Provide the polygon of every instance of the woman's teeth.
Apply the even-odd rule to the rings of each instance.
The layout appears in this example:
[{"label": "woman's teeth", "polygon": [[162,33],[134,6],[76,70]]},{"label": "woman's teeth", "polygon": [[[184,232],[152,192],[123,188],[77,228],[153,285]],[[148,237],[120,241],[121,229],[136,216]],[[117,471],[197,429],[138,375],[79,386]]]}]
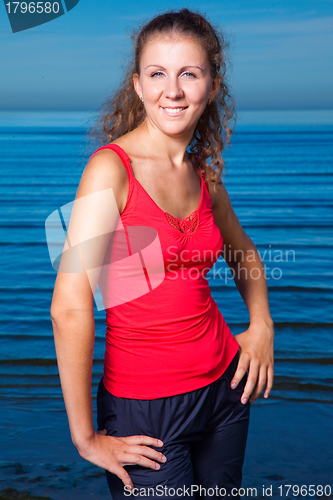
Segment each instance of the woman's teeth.
[{"label": "woman's teeth", "polygon": [[167,112],[172,113],[176,113],[182,111],[184,108],[185,110],[185,107],[181,107],[179,108],[164,108]]}]

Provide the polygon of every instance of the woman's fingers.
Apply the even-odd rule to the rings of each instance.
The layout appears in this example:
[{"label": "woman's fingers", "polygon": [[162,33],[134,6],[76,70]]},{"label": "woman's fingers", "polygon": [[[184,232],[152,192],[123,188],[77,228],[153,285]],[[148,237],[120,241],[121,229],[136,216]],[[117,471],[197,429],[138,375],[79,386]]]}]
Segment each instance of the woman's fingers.
[{"label": "woman's fingers", "polygon": [[127,488],[132,490],[134,486],[133,487],[133,483],[127,471],[121,466],[116,466],[112,472],[113,473],[119,477],[122,481],[125,487],[126,485],[127,487]]},{"label": "woman's fingers", "polygon": [[124,450],[126,454],[126,462],[122,462],[122,465],[132,464],[136,464],[154,469],[159,469],[161,465],[153,460],[155,460],[164,463],[168,459],[161,452],[149,447],[148,445],[158,447],[163,446],[163,444],[160,440],[143,435],[132,435],[134,436],[122,437],[117,438],[126,443],[127,447]]},{"label": "woman's fingers", "polygon": [[267,380],[267,384],[266,389],[264,395],[264,396],[266,399],[269,395],[273,386],[274,374],[274,368],[273,366],[269,366],[268,369],[267,374],[268,372]]},{"label": "woman's fingers", "polygon": [[258,379],[259,367],[259,362],[256,360],[252,359],[250,364],[249,365],[249,369],[248,374],[247,381],[245,385],[243,393],[241,397],[241,403],[246,404],[250,397],[256,385]]},{"label": "woman's fingers", "polygon": [[143,444],[146,445],[158,447],[162,447],[164,445],[163,441],[159,440],[159,439],[144,435],[131,435],[133,436],[119,437],[119,439],[123,440],[126,444],[131,445]]},{"label": "woman's fingers", "polygon": [[163,463],[168,459],[162,453],[146,446],[134,445],[129,446],[126,452],[133,463],[137,464],[154,469],[159,469],[161,465],[153,460],[156,460]]},{"label": "woman's fingers", "polygon": [[137,464],[155,470],[160,468],[159,462],[165,463],[166,458],[161,452],[150,447],[159,447],[163,446],[163,442],[158,439],[143,435],[137,435],[121,437],[108,436],[105,428],[95,433],[95,437],[85,448],[80,450],[81,456],[92,463],[118,476],[129,491],[133,486],[130,476],[124,467],[126,465],[133,465]]},{"label": "woman's fingers", "polygon": [[[154,470],[160,469],[160,467],[161,467],[159,463],[149,459],[145,456],[140,453],[135,453],[131,452],[125,452],[127,453],[123,456],[123,460],[119,462],[121,466],[130,465],[139,465],[143,467],[150,468]],[[156,460],[160,460],[160,458],[156,458]]]},{"label": "woman's fingers", "polygon": [[259,375],[257,381],[256,386],[250,398],[250,403],[253,403],[259,396],[262,392],[265,386],[267,377],[267,366],[261,366],[259,371]]},{"label": "woman's fingers", "polygon": [[266,399],[269,395],[273,386],[274,372],[273,366],[262,365],[253,358],[250,362],[250,358],[245,360],[245,354],[240,357],[237,369],[230,384],[231,388],[235,389],[244,376],[248,368],[249,371],[247,380],[241,399],[242,404],[246,404],[249,399],[251,404],[258,398],[266,386],[264,396]]},{"label": "woman's fingers", "polygon": [[249,364],[250,358],[246,359],[245,360],[246,356],[245,354],[241,354],[238,363],[237,368],[233,377],[230,384],[231,388],[234,389],[238,386],[239,383],[243,378],[248,368]]},{"label": "woman's fingers", "polygon": [[163,442],[157,439],[143,435],[134,435],[132,436],[120,437],[114,438],[118,444],[114,449],[114,464],[109,470],[120,478],[124,484],[129,489],[133,488],[133,484],[128,473],[124,468],[125,465],[133,465],[137,464],[155,470],[160,469],[160,464],[153,460],[164,462],[168,459],[160,452],[148,446],[163,447]]},{"label": "woman's fingers", "polygon": [[232,380],[230,385],[233,389],[237,386],[244,376],[248,369],[248,376],[241,399],[242,404],[246,404],[249,400],[251,404],[258,398],[266,386],[264,397],[268,397],[273,386],[274,370],[274,348],[273,344],[274,340],[274,330],[272,326],[268,326],[262,323],[252,323],[248,329],[244,332],[235,336],[240,348],[240,354],[237,369]]}]

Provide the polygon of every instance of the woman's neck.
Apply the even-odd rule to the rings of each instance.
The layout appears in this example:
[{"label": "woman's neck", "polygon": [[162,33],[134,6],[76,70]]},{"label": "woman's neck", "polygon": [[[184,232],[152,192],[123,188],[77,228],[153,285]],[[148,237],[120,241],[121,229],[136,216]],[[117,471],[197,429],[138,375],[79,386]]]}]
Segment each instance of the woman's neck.
[{"label": "woman's neck", "polygon": [[146,118],[144,122],[131,133],[136,136],[135,139],[146,152],[147,156],[154,157],[164,160],[176,167],[180,167],[188,156],[186,152],[187,148],[191,141],[193,135],[189,134],[177,137],[170,136],[162,132],[158,129]]}]

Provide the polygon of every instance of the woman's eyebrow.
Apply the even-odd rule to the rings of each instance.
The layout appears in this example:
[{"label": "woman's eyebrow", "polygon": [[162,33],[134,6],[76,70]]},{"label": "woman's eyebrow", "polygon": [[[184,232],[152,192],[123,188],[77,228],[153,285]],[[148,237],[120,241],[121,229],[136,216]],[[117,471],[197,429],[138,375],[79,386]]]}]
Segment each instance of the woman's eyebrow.
[{"label": "woman's eyebrow", "polygon": [[[184,71],[186,69],[192,68],[196,68],[200,70],[203,74],[204,70],[199,66],[194,66],[188,65],[190,66],[185,66],[180,69],[180,72]],[[143,69],[145,70],[150,67],[153,67],[161,69],[165,71],[167,70],[163,67],[159,65],[152,64],[147,66]]]}]

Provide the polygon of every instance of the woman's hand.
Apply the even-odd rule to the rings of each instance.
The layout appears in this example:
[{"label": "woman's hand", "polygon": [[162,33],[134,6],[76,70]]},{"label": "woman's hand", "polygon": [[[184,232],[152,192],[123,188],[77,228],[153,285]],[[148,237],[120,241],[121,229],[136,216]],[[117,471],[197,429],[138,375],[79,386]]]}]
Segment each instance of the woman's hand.
[{"label": "woman's hand", "polygon": [[89,442],[78,448],[79,453],[83,458],[100,467],[107,470],[116,475],[123,481],[124,485],[132,489],[133,484],[128,473],[124,468],[124,465],[131,465],[136,464],[156,470],[161,467],[155,460],[164,463],[167,459],[162,453],[148,446],[161,447],[164,443],[158,439],[143,435],[137,435],[125,437],[106,436],[106,430],[101,430],[94,434],[93,438]]},{"label": "woman's hand", "polygon": [[253,322],[246,331],[234,336],[240,346],[240,354],[237,369],[231,382],[231,388],[235,388],[244,376],[248,368],[249,369],[247,381],[240,401],[245,404],[251,395],[250,403],[253,403],[259,396],[266,385],[264,397],[268,397],[273,386],[274,370],[274,329],[273,322],[268,324],[264,321]]}]

